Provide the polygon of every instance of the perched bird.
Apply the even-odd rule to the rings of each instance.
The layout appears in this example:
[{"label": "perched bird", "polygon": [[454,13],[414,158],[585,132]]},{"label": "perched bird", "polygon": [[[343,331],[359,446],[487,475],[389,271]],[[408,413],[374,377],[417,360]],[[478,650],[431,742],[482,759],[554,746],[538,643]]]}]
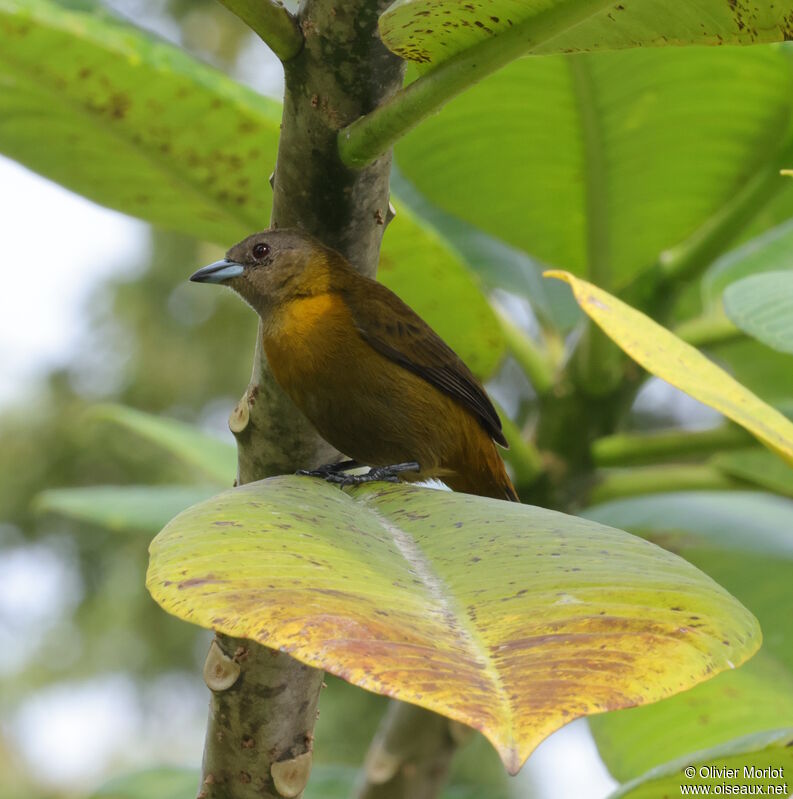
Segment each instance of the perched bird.
[{"label": "perched bird", "polygon": [[[379,468],[398,463],[397,471],[419,464],[417,473],[402,473],[406,480],[440,479],[456,491],[519,501],[495,444],[506,446],[499,417],[483,388],[463,362],[417,314],[385,286],[358,273],[342,255],[296,229],[274,229],[251,235],[230,249],[225,258],[193,273],[191,281],[226,284],[247,301],[261,316],[264,349],[275,379],[326,441],[359,464],[370,466],[375,477],[394,473]],[[339,467],[332,465],[314,473],[332,477]]]}]

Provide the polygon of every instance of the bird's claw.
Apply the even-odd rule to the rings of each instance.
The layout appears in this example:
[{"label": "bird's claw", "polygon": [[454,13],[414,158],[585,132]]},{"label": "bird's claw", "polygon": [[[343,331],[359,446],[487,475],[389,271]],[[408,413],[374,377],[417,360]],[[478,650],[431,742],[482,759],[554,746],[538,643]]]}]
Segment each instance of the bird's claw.
[{"label": "bird's claw", "polygon": [[311,469],[297,471],[295,475],[304,476],[319,477],[331,482],[335,482],[335,477],[344,476],[340,474],[349,469],[359,468],[360,464],[353,460],[346,460],[327,464]]},{"label": "bird's claw", "polygon": [[418,462],[408,462],[384,466],[371,467],[367,473],[360,475],[345,474],[346,469],[356,468],[360,465],[353,461],[347,461],[339,463],[322,466],[312,470],[299,470],[296,475],[318,477],[343,487],[381,481],[394,483],[399,482],[399,476],[402,472],[415,471],[421,471]]}]

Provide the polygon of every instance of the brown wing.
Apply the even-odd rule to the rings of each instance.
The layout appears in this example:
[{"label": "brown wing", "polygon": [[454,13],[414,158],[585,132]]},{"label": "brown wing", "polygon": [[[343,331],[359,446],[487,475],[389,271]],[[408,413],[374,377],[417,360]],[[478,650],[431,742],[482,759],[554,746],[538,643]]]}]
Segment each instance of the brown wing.
[{"label": "brown wing", "polygon": [[475,415],[483,427],[498,444],[507,447],[498,414],[480,383],[456,354],[415,312],[388,289],[375,281],[358,278],[342,295],[351,312],[355,324],[362,337],[380,353],[419,376],[462,404]]}]

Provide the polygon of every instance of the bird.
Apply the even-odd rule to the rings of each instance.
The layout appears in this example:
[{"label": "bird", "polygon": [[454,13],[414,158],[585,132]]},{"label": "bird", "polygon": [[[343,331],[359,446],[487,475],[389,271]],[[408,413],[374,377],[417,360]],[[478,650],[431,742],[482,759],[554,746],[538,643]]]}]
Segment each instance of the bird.
[{"label": "bird", "polygon": [[231,288],[258,313],[264,351],[275,380],[326,441],[351,460],[304,472],[340,482],[339,474],[352,466],[370,466],[369,479],[396,479],[397,474],[407,481],[439,480],[455,491],[513,501],[520,501],[496,446],[507,447],[500,419],[485,390],[463,361],[418,314],[384,285],[357,272],[344,256],[299,229],[275,228],[252,234],[229,249],[225,258],[200,269],[189,278],[194,282],[220,284]]}]

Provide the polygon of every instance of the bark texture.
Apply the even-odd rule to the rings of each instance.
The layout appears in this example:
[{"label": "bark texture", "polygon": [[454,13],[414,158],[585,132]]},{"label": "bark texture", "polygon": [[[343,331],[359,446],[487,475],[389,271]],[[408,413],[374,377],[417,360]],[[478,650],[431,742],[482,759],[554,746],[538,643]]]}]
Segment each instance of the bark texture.
[{"label": "bark texture", "polygon": [[323,674],[277,651],[268,649],[252,642],[223,636],[213,642],[204,671],[206,681],[212,692],[199,798],[218,797],[238,799],[281,799],[300,796],[309,778],[313,735]]}]

